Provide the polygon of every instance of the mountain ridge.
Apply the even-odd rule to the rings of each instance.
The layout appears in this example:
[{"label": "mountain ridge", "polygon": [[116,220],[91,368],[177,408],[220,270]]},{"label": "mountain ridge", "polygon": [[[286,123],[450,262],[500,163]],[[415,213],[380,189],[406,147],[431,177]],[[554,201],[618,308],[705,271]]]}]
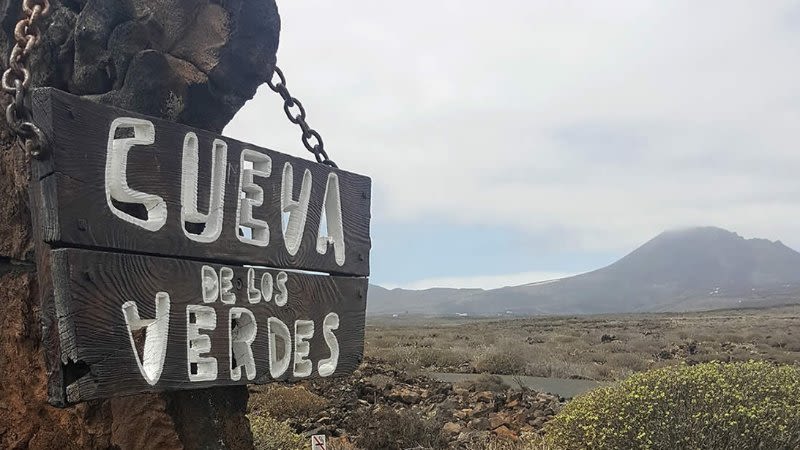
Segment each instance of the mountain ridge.
[{"label": "mountain ridge", "polygon": [[367,309],[369,315],[406,314],[443,315],[459,314],[482,315],[511,314],[579,314],[683,311],[744,307],[755,307],[800,302],[800,254],[781,242],[758,238],[746,239],[734,232],[717,227],[693,227],[663,232],[608,266],[571,277],[488,290],[469,288],[465,289],[433,288],[419,291],[399,289],[391,290],[371,285]]}]

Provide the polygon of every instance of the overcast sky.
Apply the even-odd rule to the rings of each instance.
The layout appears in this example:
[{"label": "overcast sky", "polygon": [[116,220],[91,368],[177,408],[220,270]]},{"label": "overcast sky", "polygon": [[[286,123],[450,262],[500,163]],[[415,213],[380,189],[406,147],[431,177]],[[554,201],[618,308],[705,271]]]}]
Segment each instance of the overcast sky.
[{"label": "overcast sky", "polygon": [[[342,168],[373,177],[372,282],[386,286],[419,287],[441,286],[488,287],[525,283],[590,270],[611,262],[667,228],[714,224],[750,237],[770,238],[800,249],[800,5],[794,1],[659,1],[411,0],[400,2],[337,0],[278,0],[283,25],[278,60],[287,75],[289,88],[305,105],[311,125],[322,133],[330,155]],[[295,128],[284,118],[280,99],[264,86],[225,130],[229,136],[295,155],[306,156]]]}]

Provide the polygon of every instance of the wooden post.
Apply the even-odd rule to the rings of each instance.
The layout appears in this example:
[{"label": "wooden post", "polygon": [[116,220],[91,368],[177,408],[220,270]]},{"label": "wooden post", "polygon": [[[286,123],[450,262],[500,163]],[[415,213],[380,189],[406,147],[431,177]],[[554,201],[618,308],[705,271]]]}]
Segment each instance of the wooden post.
[{"label": "wooden post", "polygon": [[[218,132],[273,71],[280,24],[274,0],[230,0],[223,5],[207,0],[91,0],[83,2],[51,0],[53,9],[31,63],[33,85],[53,87],[111,105]],[[46,253],[35,254],[29,206],[29,161],[3,121],[0,126],[0,447],[41,449],[66,448],[214,448],[252,449],[252,439],[245,413],[248,394],[245,385],[159,394],[150,393],[87,403],[59,410],[47,404],[48,391],[45,359],[55,357],[41,342],[52,339],[53,323],[41,323],[43,309],[54,307],[48,301],[40,305],[39,292],[49,286],[38,286],[35,264],[45,264],[51,256]],[[7,56],[13,41],[13,28],[21,13],[22,1],[11,0],[0,5],[2,26],[1,53]],[[62,369],[79,373],[83,368],[66,366]]]}]

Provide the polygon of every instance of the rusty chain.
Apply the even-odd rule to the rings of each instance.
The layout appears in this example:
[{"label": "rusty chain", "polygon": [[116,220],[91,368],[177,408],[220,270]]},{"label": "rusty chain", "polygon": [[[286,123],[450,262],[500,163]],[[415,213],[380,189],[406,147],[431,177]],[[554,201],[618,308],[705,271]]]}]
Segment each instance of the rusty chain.
[{"label": "rusty chain", "polygon": [[[40,157],[44,137],[40,129],[32,122],[31,113],[25,102],[26,91],[30,87],[31,77],[30,71],[26,65],[28,58],[40,39],[39,20],[47,16],[50,11],[49,0],[22,0],[24,16],[17,24],[14,31],[15,43],[8,60],[8,66],[0,79],[0,84],[5,92],[13,96],[13,100],[6,109],[6,120],[11,127],[24,141],[24,148],[34,157]],[[276,66],[273,73],[279,78],[277,84],[271,78],[266,82],[272,90],[280,95],[284,102],[284,110],[290,121],[302,128],[301,140],[306,149],[313,154],[318,162],[335,168],[339,168],[329,157],[324,148],[324,143],[320,134],[306,123],[306,112],[301,102],[290,94],[286,86],[286,79],[282,71]],[[294,115],[292,108],[297,108]]]},{"label": "rusty chain", "polygon": [[[301,102],[290,94],[286,86],[286,79],[282,71],[275,65],[273,77],[268,80],[267,83],[271,90],[280,95],[284,102],[284,111],[289,120],[293,123],[299,126],[302,132],[301,137],[302,142],[306,149],[313,154],[318,162],[335,168],[339,168],[329,157],[324,148],[324,144],[322,138],[318,132],[310,127],[306,121],[306,112]],[[277,83],[272,80],[277,76]]]},{"label": "rusty chain", "polygon": [[26,93],[31,83],[31,74],[27,65],[29,57],[41,38],[40,25],[40,20],[48,15],[50,11],[50,4],[48,0],[22,0],[23,17],[16,25],[14,31],[15,44],[8,59],[8,65],[0,80],[0,84],[5,92],[12,96],[13,100],[6,109],[6,119],[9,125],[19,138],[23,139],[24,147],[29,154],[37,159],[41,155],[44,138],[40,129],[33,123],[31,112],[25,102]]}]

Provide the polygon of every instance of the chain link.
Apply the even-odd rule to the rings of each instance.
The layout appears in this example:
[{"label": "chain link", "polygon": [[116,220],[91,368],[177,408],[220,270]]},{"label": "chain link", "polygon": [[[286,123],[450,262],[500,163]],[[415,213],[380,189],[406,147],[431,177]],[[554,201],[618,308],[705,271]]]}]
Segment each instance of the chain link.
[{"label": "chain link", "polygon": [[48,15],[50,11],[50,5],[49,0],[22,0],[22,8],[24,16],[16,25],[14,31],[15,44],[11,51],[8,61],[8,65],[0,80],[0,88],[13,97],[13,101],[6,107],[6,119],[10,127],[23,141],[26,151],[35,158],[41,157],[44,136],[40,129],[33,123],[31,111],[25,103],[25,97],[31,82],[31,74],[27,65],[29,57],[41,38],[40,25],[40,20]]},{"label": "chain link", "polygon": [[[339,168],[329,157],[324,148],[324,143],[319,133],[308,125],[306,121],[306,112],[303,106],[299,100],[291,96],[286,86],[286,79],[282,71],[276,65],[273,76],[267,83],[271,90],[280,95],[284,102],[284,111],[289,120],[300,127],[302,133],[301,138],[303,144],[308,151],[314,154],[317,162],[336,168]],[[277,82],[273,81],[277,75]]]}]

